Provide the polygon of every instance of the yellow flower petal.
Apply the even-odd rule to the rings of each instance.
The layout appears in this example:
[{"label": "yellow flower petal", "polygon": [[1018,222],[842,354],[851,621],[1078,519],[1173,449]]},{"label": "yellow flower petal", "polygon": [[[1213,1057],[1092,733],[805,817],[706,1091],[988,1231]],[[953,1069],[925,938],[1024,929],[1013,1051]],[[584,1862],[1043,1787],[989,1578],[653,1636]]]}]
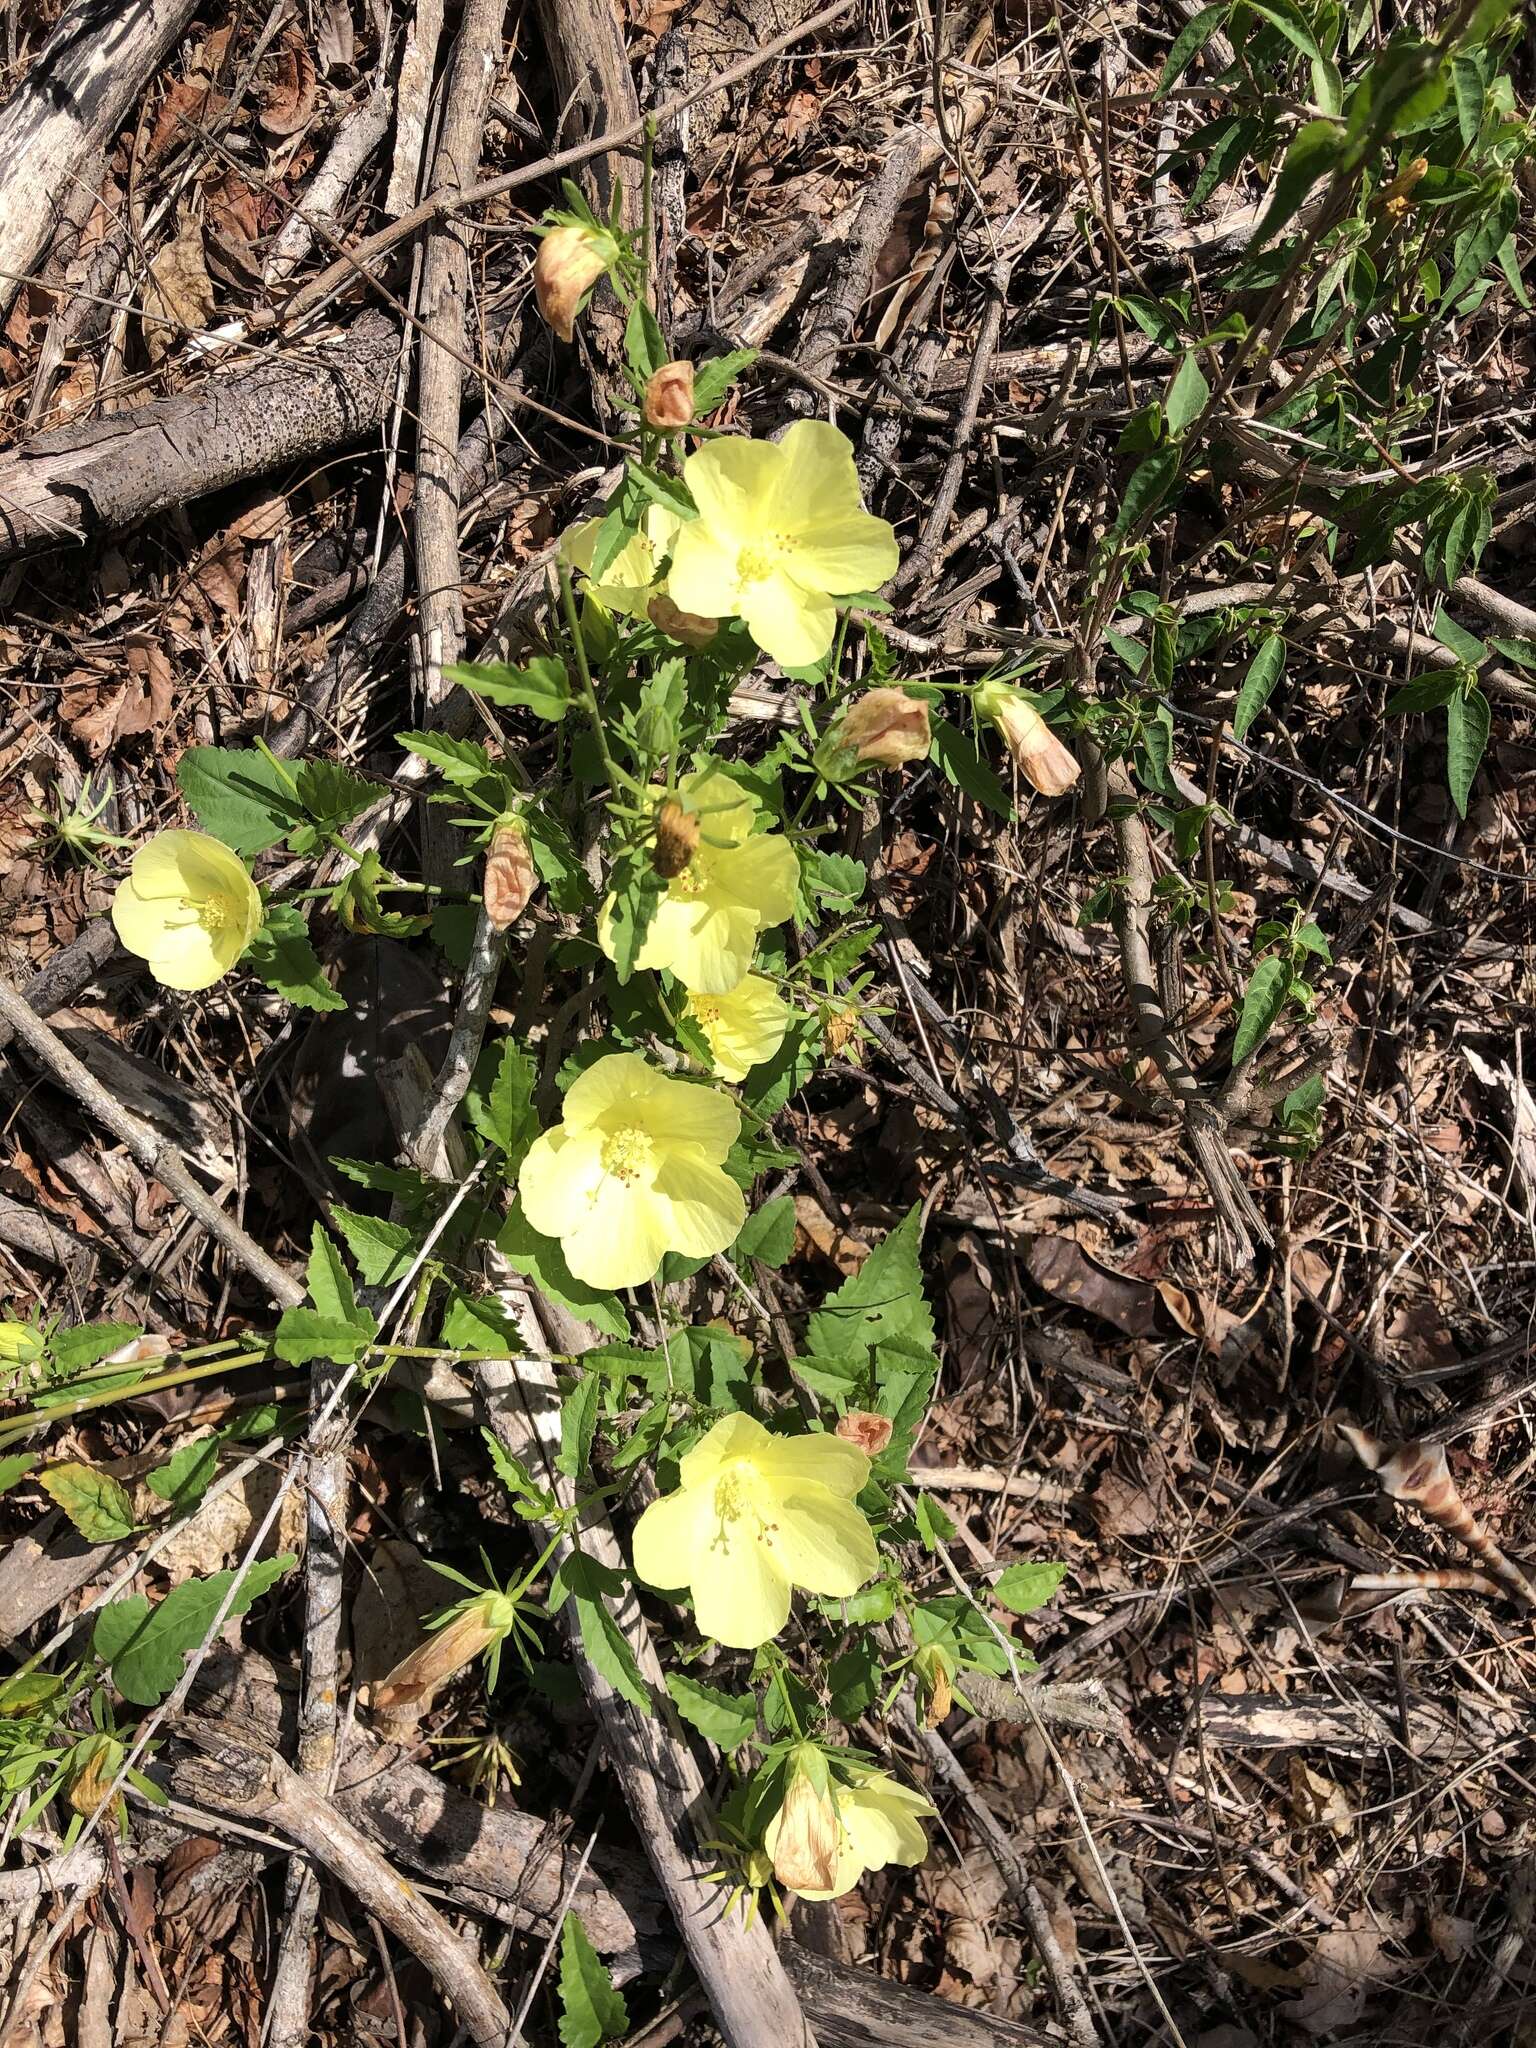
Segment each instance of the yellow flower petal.
[{"label": "yellow flower petal", "polygon": [[525,1215],[534,1229],[547,1237],[559,1238],[581,1226],[602,1177],[602,1135],[568,1123],[541,1134],[527,1152],[519,1173],[519,1188]]},{"label": "yellow flower petal", "polygon": [[637,1193],[616,1176],[606,1173],[579,1224],[561,1235],[561,1248],[572,1273],[592,1287],[606,1289],[640,1286],[653,1277],[667,1251],[681,1249],[671,1241],[668,1215],[654,1200],[648,1189]]},{"label": "yellow flower petal", "polygon": [[667,1248],[693,1258],[710,1257],[732,1244],[746,1220],[745,1198],[739,1186],[720,1167],[676,1155],[668,1157],[655,1178],[655,1197],[668,1205],[663,1225]]},{"label": "yellow flower petal", "polygon": [[851,1500],[860,1492],[870,1476],[870,1459],[856,1443],[835,1435],[820,1433],[790,1437],[770,1436],[756,1459],[770,1480],[786,1487],[818,1483]]},{"label": "yellow flower petal", "polygon": [[782,447],[771,442],[722,437],[708,443],[685,462],[682,476],[701,518],[717,537],[738,547],[753,543],[759,536],[766,518],[772,517],[779,480],[786,466]]},{"label": "yellow flower petal", "polygon": [[831,648],[836,629],[836,609],[828,592],[801,583],[786,567],[743,583],[738,608],[756,644],[782,667],[807,667],[820,661]]},{"label": "yellow flower petal", "polygon": [[759,834],[728,850],[701,846],[699,860],[701,874],[711,899],[747,907],[765,929],[784,921],[793,914],[799,879],[798,859],[792,843],[777,833]]},{"label": "yellow flower petal", "polygon": [[636,1575],[647,1584],[662,1590],[675,1590],[688,1585],[697,1524],[701,1509],[707,1505],[705,1495],[681,1491],[652,1502],[636,1522],[633,1538],[633,1565]]},{"label": "yellow flower petal", "polygon": [[727,1460],[738,1457],[755,1458],[762,1446],[772,1441],[770,1433],[755,1417],[742,1412],[735,1412],[720,1418],[702,1438],[679,1460],[679,1473],[683,1491],[694,1491],[703,1487],[716,1476]]},{"label": "yellow flower petal", "polygon": [[803,1484],[795,1490],[776,1496],[774,1548],[781,1565],[795,1584],[814,1594],[835,1598],[849,1598],[874,1576],[879,1566],[874,1536],[864,1516],[850,1501],[821,1485]]},{"label": "yellow flower petal", "polygon": [[683,611],[717,618],[737,615],[741,581],[736,568],[738,549],[700,519],[686,524],[676,539],[667,580],[667,594]]},{"label": "yellow flower petal", "polygon": [[741,1114],[733,1100],[711,1087],[677,1079],[653,1077],[653,1085],[639,1102],[637,1112],[643,1125],[659,1140],[671,1144],[701,1147],[713,1160],[722,1160],[740,1135]]},{"label": "yellow flower petal", "polygon": [[612,1108],[644,1097],[664,1078],[638,1054],[623,1052],[599,1057],[574,1080],[563,1099],[562,1122],[572,1130],[594,1126]]},{"label": "yellow flower petal", "polygon": [[789,1617],[791,1585],[778,1567],[771,1549],[735,1523],[719,1521],[710,1529],[709,1540],[695,1550],[690,1580],[699,1631],[730,1648],[755,1649],[777,1635]]},{"label": "yellow flower petal", "polygon": [[729,1082],[741,1082],[752,1067],[772,1059],[778,1053],[787,1034],[792,1014],[789,1005],[767,978],[748,973],[734,989],[715,997],[691,993],[685,1010],[698,1025],[708,1046],[714,1071]]}]

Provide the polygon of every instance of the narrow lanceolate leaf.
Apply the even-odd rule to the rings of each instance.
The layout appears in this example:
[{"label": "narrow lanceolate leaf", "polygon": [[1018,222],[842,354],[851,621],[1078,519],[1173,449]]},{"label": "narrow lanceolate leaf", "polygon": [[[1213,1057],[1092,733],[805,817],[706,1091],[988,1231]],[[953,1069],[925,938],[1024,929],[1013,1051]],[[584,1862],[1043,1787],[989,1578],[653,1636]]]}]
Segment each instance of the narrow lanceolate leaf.
[{"label": "narrow lanceolate leaf", "polygon": [[1232,1053],[1233,1067],[1238,1066],[1255,1052],[1269,1034],[1284,1008],[1291,978],[1289,964],[1279,956],[1272,956],[1257,964],[1246,990]]},{"label": "narrow lanceolate leaf", "polygon": [[1294,135],[1272,189],[1271,200],[1251,246],[1256,253],[1291,220],[1318,181],[1334,169],[1346,147],[1343,131],[1333,121],[1319,120],[1306,123]]},{"label": "narrow lanceolate leaf", "polygon": [[137,1525],[129,1495],[115,1479],[84,1464],[66,1463],[51,1467],[39,1475],[39,1483],[61,1509],[81,1536],[91,1543],[110,1543],[132,1535]]},{"label": "narrow lanceolate leaf", "polygon": [[1281,678],[1285,662],[1285,643],[1280,633],[1271,633],[1266,636],[1253,656],[1237,696],[1233,716],[1233,736],[1241,741],[1267,702]]},{"label": "narrow lanceolate leaf", "polygon": [[1155,511],[1170,491],[1178,473],[1179,449],[1171,445],[1154,451],[1145,457],[1129,479],[1115,527],[1116,533],[1124,533]]},{"label": "narrow lanceolate leaf", "polygon": [[1184,356],[1172,378],[1164,400],[1164,412],[1169,433],[1177,439],[1203,414],[1210,397],[1210,386],[1195,355],[1192,351]]},{"label": "narrow lanceolate leaf", "polygon": [[603,2042],[621,2040],[630,2027],[626,2004],[592,1945],[577,1914],[568,1911],[562,1929],[558,1987],[561,2007],[559,2034],[562,2048],[600,2048]]},{"label": "narrow lanceolate leaf", "polygon": [[577,1478],[586,1471],[597,1419],[602,1378],[595,1372],[587,1372],[564,1399],[561,1410],[561,1447],[555,1459],[557,1469],[570,1478]]},{"label": "narrow lanceolate leaf", "polygon": [[1171,47],[1156,89],[1158,96],[1164,95],[1180,77],[1196,55],[1220,28],[1230,10],[1227,4],[1205,7],[1185,24]]},{"label": "narrow lanceolate leaf", "polygon": [[1447,770],[1449,787],[1460,816],[1466,819],[1472,786],[1489,738],[1491,709],[1489,699],[1476,687],[1459,692],[1447,704]]}]

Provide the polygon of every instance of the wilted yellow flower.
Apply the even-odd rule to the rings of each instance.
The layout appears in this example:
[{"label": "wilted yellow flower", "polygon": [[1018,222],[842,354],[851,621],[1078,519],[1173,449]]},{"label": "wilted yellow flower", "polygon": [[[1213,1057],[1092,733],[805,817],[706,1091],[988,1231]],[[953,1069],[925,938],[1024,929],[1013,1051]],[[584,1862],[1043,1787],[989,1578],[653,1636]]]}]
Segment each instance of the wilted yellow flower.
[{"label": "wilted yellow flower", "polygon": [[816,764],[829,781],[841,781],[861,767],[887,768],[927,757],[931,742],[929,707],[926,702],[898,688],[882,687],[865,691],[840,715],[816,750]]},{"label": "wilted yellow flower", "polygon": [[[704,769],[684,780],[680,791],[700,820],[700,843],[684,869],[669,880],[667,893],[656,908],[635,963],[642,969],[672,971],[690,992],[716,996],[735,989],[748,972],[759,931],[782,922],[793,913],[799,865],[792,845],[779,834],[752,832],[759,808],[754,797],[730,776],[716,769]],[[607,957],[614,958],[611,896],[599,920],[599,941]]]},{"label": "wilted yellow flower", "polygon": [[1021,773],[1041,795],[1054,796],[1066,793],[1080,777],[1080,764],[1022,692],[1012,684],[990,679],[977,686],[974,697],[976,714],[992,723],[1002,736]]},{"label": "wilted yellow flower", "polygon": [[658,575],[680,525],[676,515],[653,503],[642,514],[640,532],[631,535],[597,580],[590,575],[601,521],[596,519],[579,522],[567,530],[559,542],[562,558],[587,579],[588,593],[610,612],[645,619],[651,601],[663,588]]},{"label": "wilted yellow flower", "polygon": [[792,425],[779,443],[720,437],[688,458],[683,476],[700,514],[677,533],[667,587],[682,609],[711,617],[741,616],[759,647],[784,666],[806,666],[823,658],[833,642],[837,597],[877,589],[898,567],[899,552],[892,526],[863,510],[851,442],[827,423],[803,420]]},{"label": "wilted yellow flower", "polygon": [[381,1711],[425,1715],[437,1690],[478,1657],[498,1647],[520,1623],[520,1601],[512,1594],[490,1589],[456,1605],[437,1618],[431,1633],[394,1667],[373,1691],[372,1704]]},{"label": "wilted yellow flower", "polygon": [[894,1423],[889,1417],[869,1411],[850,1409],[835,1423],[834,1434],[857,1445],[872,1459],[879,1456],[890,1444],[894,1431]]},{"label": "wilted yellow flower", "polygon": [[[854,1765],[850,1769],[851,1782],[834,1784],[832,1793],[841,1832],[835,1870],[827,1886],[794,1885],[803,1898],[833,1898],[852,1890],[866,1872],[891,1865],[914,1866],[927,1856],[928,1840],[921,1823],[937,1811],[927,1798],[885,1773]],[[785,1825],[783,1808],[765,1830],[764,1845],[774,1857]]]},{"label": "wilted yellow flower", "polygon": [[676,360],[667,363],[652,374],[646,385],[643,406],[644,418],[652,427],[666,431],[677,431],[691,424],[694,414],[694,367],[690,361]]},{"label": "wilted yellow flower", "polygon": [[157,835],[135,852],[128,877],[116,889],[111,915],[118,936],[125,948],[146,960],[155,979],[165,986],[182,990],[201,990],[218,981],[234,966],[262,925],[263,909],[259,894],[240,858],[220,841],[197,831],[172,830]]},{"label": "wilted yellow flower", "polygon": [[617,258],[617,246],[610,235],[579,225],[558,225],[542,238],[532,271],[540,314],[563,341],[572,341],[575,320],[585,294]]},{"label": "wilted yellow flower", "polygon": [[725,1250],[745,1222],[745,1198],[721,1165],[740,1132],[740,1114],[732,1101],[711,1088],[667,1077],[634,1053],[616,1053],[600,1058],[573,1083],[564,1099],[562,1123],[535,1140],[520,1169],[518,1183],[525,1214],[535,1230],[559,1240],[570,1270],[588,1285],[604,1289],[638,1285],[652,1277],[668,1251],[702,1259]]},{"label": "wilted yellow flower", "polygon": [[879,1568],[874,1536],[854,1498],[868,1479],[870,1461],[856,1448],[829,1435],[775,1436],[746,1413],[726,1415],[680,1460],[680,1489],[650,1504],[634,1531],[633,1562],[637,1576],[653,1587],[691,1589],[699,1631],[730,1647],[756,1648],[778,1634],[788,1617],[792,1587],[835,1598],[850,1598]]},{"label": "wilted yellow flower", "polygon": [[662,589],[650,598],[646,612],[652,624],[672,638],[696,650],[710,645],[718,634],[719,620],[682,611]]},{"label": "wilted yellow flower", "polygon": [[837,1872],[842,1831],[825,1760],[812,1745],[801,1745],[790,1757],[788,1784],[783,1801],[764,1841],[770,1852],[773,1874],[784,1887],[803,1893],[816,1890],[829,1897]]},{"label": "wilted yellow flower", "polygon": [[734,989],[719,995],[690,994],[685,1009],[699,1027],[708,1046],[714,1071],[727,1082],[741,1082],[751,1068],[774,1058],[784,1041],[791,1019],[791,1009],[772,982],[759,975],[747,974]]}]

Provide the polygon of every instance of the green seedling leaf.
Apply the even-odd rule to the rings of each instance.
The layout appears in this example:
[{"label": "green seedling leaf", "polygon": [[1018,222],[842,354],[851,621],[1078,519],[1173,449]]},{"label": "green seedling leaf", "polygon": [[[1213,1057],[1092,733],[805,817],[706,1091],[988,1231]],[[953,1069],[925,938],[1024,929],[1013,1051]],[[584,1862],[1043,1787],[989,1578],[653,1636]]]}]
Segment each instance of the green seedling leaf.
[{"label": "green seedling leaf", "polygon": [[182,1676],[186,1656],[203,1642],[234,1586],[227,1615],[240,1616],[295,1563],[294,1555],[286,1554],[250,1565],[236,1587],[237,1572],[229,1570],[181,1583],[153,1608],[143,1594],[111,1602],[99,1612],[92,1637],[93,1650],[110,1668],[114,1685],[126,1700],[143,1707],[153,1707],[171,1692]]},{"label": "green seedling leaf", "polygon": [[1054,1597],[1067,1571],[1066,1563],[1020,1563],[1005,1568],[990,1588],[992,1595],[1013,1613],[1023,1615],[1043,1607]]},{"label": "green seedling leaf", "polygon": [[1463,663],[1475,666],[1487,658],[1488,650],[1485,642],[1456,623],[1441,605],[1437,611],[1433,626],[1434,637]]},{"label": "green seedling leaf", "polygon": [[669,1673],[666,1679],[667,1689],[680,1715],[706,1739],[728,1754],[752,1737],[757,1724],[757,1703],[753,1697],[730,1695],[686,1674]]},{"label": "green seedling leaf", "polygon": [[39,1483],[88,1543],[101,1544],[123,1540],[135,1532],[137,1525],[129,1495],[116,1479],[85,1464],[66,1463],[46,1468],[39,1476]]},{"label": "green seedling leaf", "polygon": [[1233,736],[1242,741],[1283,676],[1286,650],[1283,637],[1278,633],[1269,633],[1261,642],[1252,659],[1238,692],[1233,715]]},{"label": "green seedling leaf", "polygon": [[916,1500],[915,1517],[920,1537],[926,1550],[931,1554],[936,1552],[942,1543],[947,1543],[956,1533],[955,1523],[928,1493],[922,1493]]},{"label": "green seedling leaf", "polygon": [[1436,709],[1448,703],[1461,686],[1460,671],[1447,669],[1413,679],[1394,693],[1386,705],[1386,716],[1396,716]]},{"label": "green seedling leaf", "polygon": [[558,2030],[562,2048],[600,2048],[603,2042],[621,2040],[629,2028],[628,2008],[592,1945],[576,1912],[568,1912],[562,1927],[560,1967],[558,1985],[561,2008]]},{"label": "green seedling leaf", "polygon": [[269,986],[297,1006],[320,1011],[342,1011],[347,1007],[345,1000],[326,979],[302,915],[294,904],[271,904],[267,909],[264,924],[243,955],[243,963]]},{"label": "green seedling leaf", "polygon": [[975,801],[1004,819],[1012,818],[1013,807],[1006,789],[992,770],[982,759],[970,737],[945,718],[934,717],[931,721],[931,757],[939,766],[947,781]]},{"label": "green seedling leaf", "polygon": [[1176,445],[1167,445],[1146,456],[1129,478],[1114,530],[1117,535],[1124,534],[1156,511],[1171,490],[1178,474],[1180,451]]},{"label": "green seedling leaf", "polygon": [[147,1474],[146,1484],[157,1496],[168,1503],[178,1517],[190,1512],[206,1492],[216,1473],[221,1436],[214,1434],[179,1447],[166,1464]]},{"label": "green seedling leaf", "polygon": [[1232,1063],[1235,1068],[1252,1055],[1269,1034],[1284,1008],[1291,984],[1291,969],[1281,956],[1270,956],[1256,965],[1246,989],[1232,1052]]},{"label": "green seedling leaf", "polygon": [[353,1363],[363,1355],[374,1333],[360,1324],[324,1316],[308,1306],[302,1305],[286,1309],[279,1320],[273,1339],[273,1348],[279,1358],[288,1364],[303,1365],[318,1359],[328,1359],[339,1365]]}]

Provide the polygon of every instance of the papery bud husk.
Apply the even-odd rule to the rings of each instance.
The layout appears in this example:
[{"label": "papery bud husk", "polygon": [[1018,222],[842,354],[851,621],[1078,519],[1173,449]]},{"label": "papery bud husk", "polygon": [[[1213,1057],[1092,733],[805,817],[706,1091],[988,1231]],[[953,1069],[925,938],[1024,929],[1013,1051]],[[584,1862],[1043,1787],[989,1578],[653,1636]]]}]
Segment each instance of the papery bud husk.
[{"label": "papery bud husk", "polygon": [[833,1010],[827,1017],[824,1029],[825,1042],[828,1054],[833,1057],[844,1054],[857,1065],[858,1061],[857,1048],[860,1040],[859,1013],[856,1007],[847,1005]]},{"label": "papery bud husk", "polygon": [[108,1799],[108,1789],[127,1753],[122,1743],[105,1738],[91,1738],[95,1746],[81,1768],[71,1776],[67,1795],[71,1809],[86,1819],[94,1818],[104,1807],[114,1823],[120,1820],[124,1810],[121,1792],[114,1792]]},{"label": "papery bud husk", "polygon": [[975,699],[982,716],[990,718],[1002,736],[1021,774],[1040,794],[1057,797],[1068,792],[1080,777],[1081,766],[1039,713],[1022,695],[1005,685],[992,692],[984,686]]},{"label": "papery bud husk", "polygon": [[698,815],[687,811],[676,799],[668,798],[659,806],[656,814],[653,865],[656,873],[665,880],[673,880],[686,870],[699,844],[701,827]]},{"label": "papery bud husk", "polygon": [[648,601],[647,612],[651,623],[668,636],[692,648],[701,649],[712,643],[718,631],[719,620],[683,611],[663,592],[655,595]]},{"label": "papery bud husk", "polygon": [[664,365],[653,373],[646,384],[643,405],[643,416],[650,426],[665,431],[678,431],[690,425],[694,417],[694,367],[690,361],[676,360]]},{"label": "papery bud husk", "polygon": [[931,743],[929,705],[898,688],[881,687],[864,692],[844,713],[834,729],[837,744],[851,750],[857,766],[892,767],[927,756]]},{"label": "papery bud husk", "polygon": [[803,1772],[794,1772],[780,1812],[773,1856],[774,1877],[789,1890],[830,1891],[835,1881],[841,1832],[836,1806],[829,1791],[819,1791]]},{"label": "papery bud husk", "polygon": [[868,1411],[850,1410],[835,1423],[834,1435],[854,1444],[873,1460],[890,1444],[895,1426],[890,1418]]},{"label": "papery bud husk", "polygon": [[464,1669],[506,1632],[494,1621],[491,1602],[501,1596],[491,1595],[472,1602],[416,1647],[373,1689],[372,1704],[377,1710],[395,1712],[419,1708],[423,1713],[436,1690]]},{"label": "papery bud husk", "polygon": [[609,267],[614,253],[610,239],[578,226],[557,226],[543,237],[532,269],[539,313],[558,336],[569,343],[573,338],[575,320],[583,295]]},{"label": "papery bud husk", "polygon": [[924,1726],[937,1729],[948,1716],[953,1706],[953,1692],[949,1673],[942,1656],[931,1647],[918,1652],[914,1661]]},{"label": "papery bud husk", "polygon": [[486,858],[483,882],[483,901],[488,920],[496,931],[504,931],[522,914],[538,885],[538,878],[526,833],[520,825],[508,822],[498,826],[492,838]]},{"label": "papery bud husk", "polygon": [[124,1366],[161,1359],[169,1356],[175,1347],[171,1339],[159,1333],[144,1333],[110,1353],[101,1363],[108,1365]]}]

